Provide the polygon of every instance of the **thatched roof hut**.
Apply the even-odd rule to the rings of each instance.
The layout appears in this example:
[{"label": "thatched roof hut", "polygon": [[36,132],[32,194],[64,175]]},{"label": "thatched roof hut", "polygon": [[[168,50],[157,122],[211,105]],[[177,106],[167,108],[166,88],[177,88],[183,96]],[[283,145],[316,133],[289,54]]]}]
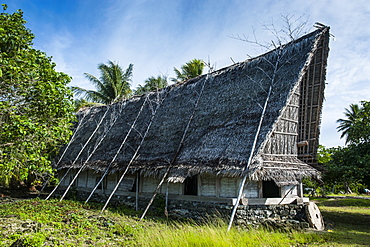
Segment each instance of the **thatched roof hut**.
[{"label": "thatched roof hut", "polygon": [[[60,162],[56,165],[58,170],[71,167],[78,168],[85,164],[84,168],[103,172],[111,162],[113,157],[117,156],[110,168],[110,173],[125,170],[130,163],[129,173],[139,172],[143,177],[161,177],[170,164],[172,166],[166,181],[183,183],[186,178],[194,175],[208,173],[228,177],[239,177],[247,174],[251,181],[272,180],[278,185],[295,184],[306,176],[319,178],[319,173],[310,165],[315,165],[319,133],[321,112],[324,95],[325,79],[329,37],[329,27],[324,27],[260,56],[160,90],[111,105],[81,110],[78,114],[80,125]],[[252,161],[248,166],[248,160],[252,154]],[[251,155],[254,142],[256,147]],[[97,128],[101,120],[102,124]]]}]

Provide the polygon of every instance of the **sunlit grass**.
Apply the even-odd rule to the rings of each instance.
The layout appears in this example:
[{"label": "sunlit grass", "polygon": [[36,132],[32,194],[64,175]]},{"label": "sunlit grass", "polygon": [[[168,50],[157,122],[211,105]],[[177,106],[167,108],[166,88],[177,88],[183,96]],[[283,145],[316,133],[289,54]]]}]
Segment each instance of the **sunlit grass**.
[{"label": "sunlit grass", "polygon": [[247,229],[233,228],[228,232],[226,231],[227,226],[223,224],[190,225],[177,223],[160,227],[156,227],[147,229],[139,236],[138,241],[141,246],[171,246],[175,247],[186,246],[241,246],[290,246],[299,244],[320,243],[325,242],[325,238],[320,234],[293,231],[291,232],[269,231],[265,229],[255,229],[251,228]]},{"label": "sunlit grass", "polygon": [[370,215],[370,200],[368,199],[346,199],[332,198],[328,199],[324,198],[314,198],[313,200],[317,203],[322,211],[328,212],[347,213],[355,214]]},{"label": "sunlit grass", "polygon": [[132,241],[132,233],[126,234],[125,230],[117,229],[120,225],[115,222],[124,221],[128,225],[137,224],[135,220],[124,215],[118,215],[111,213],[106,217],[103,215],[99,215],[99,207],[93,204],[83,205],[83,203],[72,201],[67,201],[60,202],[56,200],[45,201],[37,199],[20,201],[10,204],[0,205],[0,215],[7,219],[1,224],[11,223],[18,220],[26,220],[32,223],[39,223],[41,227],[37,229],[30,228],[25,232],[12,231],[12,229],[3,230],[0,236],[0,246],[8,246],[17,239],[20,238],[27,240],[27,246],[41,246],[39,243],[47,242],[50,246],[82,246],[87,244],[94,243],[92,246],[103,246],[112,239],[117,243],[123,243]]},{"label": "sunlit grass", "polygon": [[353,193],[347,194],[334,194],[330,193],[332,194],[326,194],[326,196],[332,197],[330,196],[341,197],[359,197],[370,198],[370,195],[362,194]]},{"label": "sunlit grass", "polygon": [[54,200],[47,201],[36,199],[15,202],[10,204],[0,205],[0,215],[9,219],[26,220],[40,224],[40,229],[30,232],[10,232],[3,229],[0,235],[0,246],[9,246],[19,238],[24,239],[29,246],[41,246],[45,244],[51,246],[105,246],[109,245],[118,246],[285,246],[324,242],[324,238],[321,234],[289,231],[270,231],[262,229],[239,229],[234,227],[228,233],[226,224],[220,220],[205,224],[197,224],[193,222],[183,223],[167,221],[163,219],[138,221],[136,216],[127,216],[125,212],[132,215],[133,211],[128,211],[124,208],[113,208],[100,215],[100,204],[91,204],[85,205],[79,202],[65,200],[61,202]]},{"label": "sunlit grass", "polygon": [[[367,245],[370,241],[370,212],[369,208],[370,200],[352,199],[320,199],[315,199],[321,210],[327,225],[326,232],[307,231],[303,232],[288,230],[274,230],[249,228],[245,229],[234,227],[228,233],[226,223],[218,219],[201,224],[190,222],[185,223],[170,221],[163,219],[147,219],[143,221],[138,221],[139,213],[123,207],[110,208],[100,215],[101,204],[84,204],[80,202],[66,200],[62,202],[55,200],[46,201],[37,199],[20,201],[0,205],[1,228],[0,235],[0,246],[9,246],[18,239],[24,239],[27,246],[148,246],[267,246],[352,246]],[[38,229],[28,232],[11,231],[8,224],[20,221],[34,222],[40,225]]]},{"label": "sunlit grass", "polygon": [[370,208],[370,199],[362,199],[344,198],[312,198],[310,199],[314,201],[319,205],[335,207],[344,207],[348,206],[355,207],[365,207]]},{"label": "sunlit grass", "polygon": [[323,211],[330,212],[347,213],[365,214],[370,215],[370,208],[366,208],[352,207],[334,207],[326,206],[322,206],[319,208]]}]

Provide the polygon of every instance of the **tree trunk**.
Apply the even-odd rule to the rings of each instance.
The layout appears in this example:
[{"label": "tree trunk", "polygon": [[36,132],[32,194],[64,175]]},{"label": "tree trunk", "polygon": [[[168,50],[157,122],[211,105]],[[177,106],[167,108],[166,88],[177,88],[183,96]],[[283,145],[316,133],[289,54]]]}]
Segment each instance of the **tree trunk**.
[{"label": "tree trunk", "polygon": [[345,182],[345,193],[347,194],[351,194],[352,192],[351,188],[349,187],[348,182]]}]

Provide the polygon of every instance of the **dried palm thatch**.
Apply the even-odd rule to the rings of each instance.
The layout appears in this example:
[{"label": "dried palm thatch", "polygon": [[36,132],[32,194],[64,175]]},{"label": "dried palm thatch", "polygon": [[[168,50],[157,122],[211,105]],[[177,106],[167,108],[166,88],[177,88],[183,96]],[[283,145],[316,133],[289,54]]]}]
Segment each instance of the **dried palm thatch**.
[{"label": "dried palm thatch", "polygon": [[[128,170],[132,173],[138,171],[145,176],[162,176],[170,162],[175,158],[167,181],[174,182],[183,182],[186,177],[198,174],[209,173],[225,176],[237,177],[247,174],[251,180],[274,180],[278,185],[291,184],[306,176],[319,177],[319,172],[303,161],[314,164],[318,141],[328,50],[329,28],[325,27],[260,56],[190,80],[183,83],[170,86],[162,90],[107,106],[91,108],[86,116],[82,118],[86,110],[79,111],[78,116],[83,122],[63,158],[56,168],[61,169],[72,167],[79,168],[86,160],[101,136],[108,128],[105,138],[90,158],[85,168],[103,172],[118,150],[137,116],[137,121],[111,168],[110,172],[124,170],[141,141],[149,123],[152,119],[151,126],[137,156]],[[249,157],[264,103],[270,86],[272,90],[257,140],[251,166],[245,167]],[[106,111],[109,111],[104,120],[106,124],[100,127],[76,162],[73,161],[96,127],[100,119]],[[180,150],[176,155],[184,130],[193,112],[193,117]],[[162,102],[153,119],[153,113],[158,103]],[[202,87],[202,93],[196,108],[194,107]],[[115,119],[114,126],[108,125]]]}]

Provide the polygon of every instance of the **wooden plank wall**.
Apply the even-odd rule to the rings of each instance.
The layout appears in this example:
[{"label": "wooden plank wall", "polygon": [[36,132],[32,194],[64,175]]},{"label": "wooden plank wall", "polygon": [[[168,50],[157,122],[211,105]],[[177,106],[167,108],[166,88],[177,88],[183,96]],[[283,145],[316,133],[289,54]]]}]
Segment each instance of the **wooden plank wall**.
[{"label": "wooden plank wall", "polygon": [[199,178],[200,181],[198,182],[199,186],[199,188],[198,195],[203,196],[210,196],[217,197],[217,192],[218,188],[217,183],[217,177],[213,175],[209,174],[202,174]]},{"label": "wooden plank wall", "polygon": [[[220,177],[210,174],[204,174],[198,177],[198,196],[227,198],[236,197],[240,179],[232,177]],[[80,173],[75,185],[82,189],[87,189],[92,190],[101,176],[101,173],[96,173],[90,170],[86,170]],[[159,182],[160,179],[148,177],[140,177],[139,192],[146,193],[153,193]],[[110,192],[116,185],[120,176],[118,173],[107,175],[102,184],[104,190],[98,189],[97,192],[100,193],[105,191]],[[132,191],[136,179],[136,175],[126,175],[116,193],[120,194]],[[251,198],[258,198],[258,182],[249,182],[244,189],[244,196]],[[169,183],[168,186],[169,194],[176,195],[183,195],[184,191],[184,185],[181,183]],[[75,174],[75,171],[71,170],[69,174],[61,184],[63,186],[68,186]],[[166,193],[167,188],[167,184],[164,184],[161,188],[160,193]],[[59,173],[62,177],[65,171],[60,171]]]},{"label": "wooden plank wall", "polygon": [[225,177],[221,177],[220,180],[220,189],[219,196],[222,197],[237,197],[238,185],[239,184],[238,181],[240,179],[235,178]]},{"label": "wooden plank wall", "polygon": [[248,181],[244,187],[243,194],[244,199],[245,198],[259,198],[259,189],[258,182],[254,181]]},{"label": "wooden plank wall", "polygon": [[319,46],[316,51],[313,58],[301,83],[301,87],[300,94],[301,92],[299,115],[299,132],[298,141],[308,141],[308,145],[300,147],[298,150],[299,158],[306,163],[311,165],[316,168],[318,168],[317,159],[316,155],[319,142],[322,106],[323,105],[325,84],[327,59],[329,50],[329,31],[324,38],[322,36]]},{"label": "wooden plank wall", "polygon": [[289,185],[287,186],[282,186],[281,189],[281,194],[283,198],[284,196],[285,194],[286,196],[286,198],[290,198],[297,197],[298,195],[298,185]]},{"label": "wooden plank wall", "polygon": [[160,180],[156,178],[146,177],[142,179],[141,178],[140,192],[142,192],[147,193],[145,192],[153,193],[158,185],[160,181]]}]

